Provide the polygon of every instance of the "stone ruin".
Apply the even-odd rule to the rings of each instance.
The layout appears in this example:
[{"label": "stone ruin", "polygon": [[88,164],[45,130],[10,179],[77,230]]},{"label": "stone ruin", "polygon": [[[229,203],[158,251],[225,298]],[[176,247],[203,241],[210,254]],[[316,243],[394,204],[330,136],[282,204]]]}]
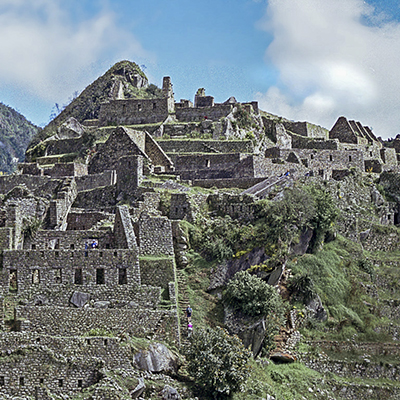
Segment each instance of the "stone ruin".
[{"label": "stone ruin", "polygon": [[[399,172],[397,147],[385,148],[368,127],[341,116],[330,131],[308,123],[279,119],[259,111],[257,102],[239,103],[232,97],[219,105],[200,88],[193,103],[188,100],[174,101],[170,77],[163,80],[163,97],[159,99],[123,99],[118,96],[101,106],[99,119],[86,124],[70,119],[60,126],[54,136],[41,143],[45,153],[19,165],[18,174],[0,177],[0,240],[2,251],[0,275],[0,301],[2,305],[0,343],[3,360],[0,364],[0,393],[15,396],[27,395],[46,399],[46,390],[56,394],[76,392],[97,382],[100,359],[102,367],[132,369],[129,349],[120,345],[120,337],[127,335],[165,341],[179,346],[181,342],[176,265],[184,262],[181,249],[184,244],[175,221],[185,219],[193,221],[199,205],[205,201],[235,218],[248,218],[253,212],[254,198],[264,198],[272,187],[283,186],[293,177],[319,176],[327,180],[342,179],[353,171],[359,174],[378,174],[384,171]],[[246,191],[242,195],[230,198],[189,196],[179,182],[206,187],[239,187]],[[150,186],[142,185],[147,175],[167,175],[172,183],[171,205],[167,216],[161,213],[160,195]],[[89,132],[99,139],[88,148],[87,154],[79,159],[80,149],[86,146],[85,135]],[[210,137],[191,140],[193,132]],[[390,217],[386,223],[396,223],[400,218]],[[100,334],[105,332],[113,333],[112,338]]]}]

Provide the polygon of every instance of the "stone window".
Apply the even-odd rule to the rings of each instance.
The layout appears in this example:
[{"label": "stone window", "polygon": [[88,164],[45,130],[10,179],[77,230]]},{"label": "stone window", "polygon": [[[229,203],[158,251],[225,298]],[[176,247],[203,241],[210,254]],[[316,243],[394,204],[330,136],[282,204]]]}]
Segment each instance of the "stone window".
[{"label": "stone window", "polygon": [[104,284],[105,282],[105,272],[104,268],[97,268],[96,271],[96,284]]},{"label": "stone window", "polygon": [[15,291],[17,291],[18,287],[17,282],[17,270],[15,269],[10,269],[9,276],[9,290],[10,292]]},{"label": "stone window", "polygon": [[352,156],[350,154],[349,158],[349,162],[353,161],[352,160]]},{"label": "stone window", "polygon": [[76,268],[74,274],[74,283],[77,284],[82,285],[83,283],[83,278],[82,269],[80,268]]},{"label": "stone window", "polygon": [[333,161],[333,156],[331,155],[329,155],[329,161]]},{"label": "stone window", "polygon": [[127,284],[127,272],[126,268],[118,268],[118,284],[120,285]]},{"label": "stone window", "polygon": [[86,339],[86,341],[87,345],[91,345],[91,343],[90,339]]},{"label": "stone window", "polygon": [[78,379],[78,388],[82,388],[83,386],[83,380],[82,379]]},{"label": "stone window", "polygon": [[57,239],[56,238],[55,243],[54,249],[59,249],[60,243],[59,244],[59,239]]},{"label": "stone window", "polygon": [[370,151],[370,155],[372,158],[373,154],[373,153],[374,152]]},{"label": "stone window", "polygon": [[59,252],[57,251],[55,251],[55,257],[59,257]]},{"label": "stone window", "polygon": [[32,250],[36,250],[36,244],[32,244],[31,247]]},{"label": "stone window", "polygon": [[319,176],[323,176],[324,174],[324,170],[322,169],[320,170],[319,171]]},{"label": "stone window", "polygon": [[0,386],[4,386],[5,384],[5,377],[4,376],[0,376]]},{"label": "stone window", "polygon": [[99,255],[99,257],[103,257],[103,252],[100,252]]},{"label": "stone window", "polygon": [[73,250],[75,249],[75,245],[74,244],[70,244],[70,249]]},{"label": "stone window", "polygon": [[156,109],[157,106],[155,102],[153,104],[153,109]]},{"label": "stone window", "polygon": [[61,284],[62,282],[62,270],[61,268],[58,268],[54,269],[54,282],[57,284]]},{"label": "stone window", "polygon": [[40,378],[39,381],[40,384],[44,384],[44,378]]},{"label": "stone window", "polygon": [[39,269],[35,269],[33,270],[32,271],[32,284],[39,284],[40,282],[40,271]]},{"label": "stone window", "polygon": [[107,348],[108,344],[108,340],[106,339],[104,339],[104,346],[106,346]]},{"label": "stone window", "polygon": [[63,387],[63,379],[59,379],[58,381],[58,385],[59,387]]},{"label": "stone window", "polygon": [[312,160],[314,159],[314,155],[312,153],[310,156],[311,161]]},{"label": "stone window", "polygon": [[106,249],[110,249],[110,244],[109,243],[105,243],[107,244],[105,245]]},{"label": "stone window", "polygon": [[142,105],[140,104],[138,104],[138,111],[142,111]]},{"label": "stone window", "polygon": [[115,258],[118,254],[117,251],[115,251],[114,254]]},{"label": "stone window", "polygon": [[25,382],[24,377],[20,377],[19,380],[19,384],[20,386],[24,386],[25,384]]}]

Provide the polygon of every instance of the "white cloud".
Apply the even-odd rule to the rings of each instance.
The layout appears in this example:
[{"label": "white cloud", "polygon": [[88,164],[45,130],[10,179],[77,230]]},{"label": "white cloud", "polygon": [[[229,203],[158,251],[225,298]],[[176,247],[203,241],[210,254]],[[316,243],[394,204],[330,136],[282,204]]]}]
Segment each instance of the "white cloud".
[{"label": "white cloud", "polygon": [[386,19],[376,14],[373,8],[361,0],[270,0],[265,17],[259,23],[260,27],[272,33],[273,39],[266,52],[266,62],[279,70],[279,82],[265,93],[257,93],[262,109],[296,120],[308,120],[330,128],[340,115],[344,115],[351,119],[359,120],[365,125],[372,126],[376,135],[385,137],[393,136],[400,131],[400,67],[400,24]]},{"label": "white cloud", "polygon": [[132,34],[117,26],[115,15],[110,12],[104,11],[85,20],[76,20],[72,14],[62,7],[64,3],[60,0],[0,0],[0,83],[12,84],[26,89],[47,101],[64,101],[74,90],[81,89],[96,77],[93,66],[97,63],[114,62],[120,59],[141,59],[149,56]]}]

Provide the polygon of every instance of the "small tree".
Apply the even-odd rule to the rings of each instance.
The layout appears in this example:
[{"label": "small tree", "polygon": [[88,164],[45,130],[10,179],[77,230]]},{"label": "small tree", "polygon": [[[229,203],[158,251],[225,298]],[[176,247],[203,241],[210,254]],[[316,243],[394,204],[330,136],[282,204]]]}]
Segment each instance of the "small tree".
[{"label": "small tree", "polygon": [[226,290],[224,293],[224,301],[234,308],[241,311],[245,314],[251,316],[276,316],[280,319],[284,313],[284,307],[282,299],[277,292],[275,288],[257,277],[245,271],[237,272],[232,280],[228,284]]},{"label": "small tree", "polygon": [[215,398],[225,398],[238,391],[243,391],[245,383],[250,374],[250,368],[249,361],[251,356],[251,352],[245,348],[237,336],[230,336],[226,330],[218,327],[216,330],[209,328],[195,332],[190,339],[190,344],[185,353],[188,364],[187,369],[197,384],[201,386],[206,390]]}]

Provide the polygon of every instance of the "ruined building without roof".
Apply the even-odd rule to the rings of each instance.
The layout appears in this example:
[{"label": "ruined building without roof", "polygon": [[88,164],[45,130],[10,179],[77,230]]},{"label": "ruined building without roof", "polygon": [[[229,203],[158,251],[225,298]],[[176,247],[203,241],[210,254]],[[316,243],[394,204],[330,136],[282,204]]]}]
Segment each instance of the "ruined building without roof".
[{"label": "ruined building without roof", "polygon": [[[320,176],[325,179],[342,179],[351,172],[376,174],[386,171],[399,172],[397,148],[385,148],[368,127],[341,116],[330,131],[310,123],[287,121],[259,111],[257,102],[239,103],[233,97],[222,103],[217,103],[200,88],[193,102],[188,100],[174,101],[170,78],[163,79],[162,98],[124,99],[119,88],[113,86],[112,97],[101,105],[98,119],[79,122],[72,118],[64,122],[53,135],[42,142],[27,155],[28,162],[20,164],[17,174],[0,177],[1,208],[0,239],[2,249],[1,296],[4,311],[1,318],[0,349],[16,355],[19,348],[30,349],[29,357],[9,358],[0,364],[0,393],[45,397],[46,390],[56,393],[76,392],[96,382],[99,358],[110,369],[120,366],[131,369],[131,355],[119,345],[118,335],[123,334],[161,340],[179,345],[181,341],[178,302],[177,266],[182,262],[179,253],[185,245],[177,222],[182,219],[193,220],[194,205],[185,192],[172,193],[168,216],[161,212],[160,195],[146,179],[150,175],[167,175],[179,187],[179,182],[206,187],[239,187],[261,198],[266,190],[289,172],[291,176]],[[385,211],[383,223],[399,223],[398,209]],[[244,202],[226,212],[251,212]],[[91,332],[114,332],[114,337],[86,336]],[[198,203],[207,200],[199,194]],[[13,320],[12,326],[6,325],[5,320]],[[56,364],[57,368],[44,368]]]}]

